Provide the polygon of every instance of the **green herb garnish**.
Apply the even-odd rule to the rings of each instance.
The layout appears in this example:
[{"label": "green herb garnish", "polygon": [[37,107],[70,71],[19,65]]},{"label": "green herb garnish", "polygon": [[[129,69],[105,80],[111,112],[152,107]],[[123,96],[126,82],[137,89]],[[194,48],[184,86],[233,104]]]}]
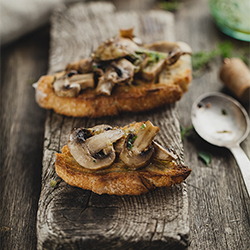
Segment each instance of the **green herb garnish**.
[{"label": "green herb garnish", "polygon": [[179,1],[174,0],[170,1],[172,0],[168,1],[161,1],[159,4],[160,8],[161,8],[167,11],[176,11],[179,7],[179,3],[180,5]]},{"label": "green herb garnish", "polygon": [[223,58],[228,58],[232,57],[232,50],[233,48],[231,42],[227,41],[226,42],[218,44],[216,49],[209,51],[200,51],[192,54],[192,66],[195,71],[203,70],[212,59],[218,56],[220,56]]},{"label": "green herb garnish", "polygon": [[94,158],[93,162],[96,163],[96,160]]},{"label": "green herb garnish", "polygon": [[154,51],[147,51],[149,50],[139,49],[141,50],[137,50],[136,53],[138,55],[137,57],[141,54],[145,54],[149,56],[147,65],[151,63],[155,63],[159,61],[159,59],[165,59],[168,55],[166,53]]},{"label": "green herb garnish", "polygon": [[138,136],[134,136],[130,139],[128,139],[127,146],[130,151],[134,145],[133,144],[133,143]]},{"label": "green herb garnish", "polygon": [[211,161],[211,159],[212,157],[210,153],[204,151],[200,151],[198,154],[199,158],[201,158],[206,164],[207,166]]},{"label": "green herb garnish", "polygon": [[53,180],[51,180],[50,185],[50,186],[54,188],[55,186],[56,188],[57,182],[58,181]]},{"label": "green herb garnish", "polygon": [[185,128],[184,129],[181,125],[180,127],[181,133],[181,138],[183,141],[184,137],[184,136],[189,135],[192,129],[193,129],[193,125],[192,125],[190,126],[189,126]]},{"label": "green herb garnish", "polygon": [[141,129],[142,129],[146,128],[146,124],[144,122],[141,127]]}]

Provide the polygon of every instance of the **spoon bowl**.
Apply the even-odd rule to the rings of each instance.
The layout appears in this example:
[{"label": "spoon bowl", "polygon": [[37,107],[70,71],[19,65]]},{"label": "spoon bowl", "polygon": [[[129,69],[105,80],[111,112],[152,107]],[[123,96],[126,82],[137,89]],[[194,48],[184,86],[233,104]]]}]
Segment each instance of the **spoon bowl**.
[{"label": "spoon bowl", "polygon": [[228,148],[234,156],[240,168],[249,195],[250,197],[250,161],[239,145],[245,139],[249,133],[250,125],[248,114],[240,103],[231,97],[221,93],[214,92],[201,95],[193,104],[191,113],[191,117],[194,128],[201,137],[208,142],[214,145]]}]

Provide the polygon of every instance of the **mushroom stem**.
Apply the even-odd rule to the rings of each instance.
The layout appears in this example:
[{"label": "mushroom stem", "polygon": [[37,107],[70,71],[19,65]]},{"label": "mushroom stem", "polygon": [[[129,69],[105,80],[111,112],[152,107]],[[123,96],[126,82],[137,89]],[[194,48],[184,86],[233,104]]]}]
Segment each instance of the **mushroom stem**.
[{"label": "mushroom stem", "polygon": [[134,145],[131,150],[134,153],[139,153],[146,149],[150,144],[151,146],[152,141],[157,133],[159,132],[159,127],[154,126],[150,121],[147,121],[142,127],[139,131],[133,145]]},{"label": "mushroom stem", "polygon": [[131,134],[129,134],[126,140],[122,150],[120,154],[120,159],[128,166],[133,169],[137,169],[146,166],[149,162],[154,151],[154,147],[152,145],[152,141],[155,136],[158,132],[159,128],[155,126],[149,121],[148,121],[144,124],[143,124],[137,135]]}]

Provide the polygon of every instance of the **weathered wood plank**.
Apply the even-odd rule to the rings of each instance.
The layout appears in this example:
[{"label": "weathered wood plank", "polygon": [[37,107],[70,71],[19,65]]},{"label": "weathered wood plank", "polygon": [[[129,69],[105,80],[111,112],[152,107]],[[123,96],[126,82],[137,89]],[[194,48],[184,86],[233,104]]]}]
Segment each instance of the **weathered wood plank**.
[{"label": "weathered wood plank", "polygon": [[[247,195],[238,167],[233,157],[228,150],[210,145],[199,138],[197,134],[193,133],[191,138],[185,137],[184,144],[185,158],[187,165],[192,166],[192,175],[187,180],[187,184],[189,192],[190,232],[191,242],[190,249],[194,250],[207,249],[249,249],[250,243],[250,199]],[[177,40],[182,40],[192,45],[193,51],[210,51],[216,48],[218,44],[227,41],[231,41],[235,53],[239,52],[239,48],[244,48],[249,50],[249,44],[229,38],[221,33],[214,24],[208,9],[207,1],[194,0],[186,2],[179,11],[176,16],[176,31]],[[183,127],[191,126],[191,105],[201,94],[213,91],[217,91],[232,95],[224,88],[218,77],[218,72],[221,64],[221,60],[218,56],[210,63],[210,67],[206,70],[198,77],[193,79],[192,83],[188,92],[184,95],[182,100],[177,105],[180,116],[180,122]],[[198,153],[202,150],[211,153],[212,157],[211,165],[207,166],[198,158]],[[250,135],[241,145],[250,159]],[[250,111],[250,106],[246,105],[248,112]]]},{"label": "weathered wood plank", "polygon": [[[0,248],[17,250],[23,249],[32,250],[36,248],[36,213],[38,206],[38,202],[40,191],[40,184],[42,164],[42,156],[45,116],[46,112],[41,110],[37,105],[34,99],[34,90],[31,85],[40,75],[46,73],[48,67],[47,62],[48,58],[49,38],[48,34],[49,26],[39,30],[31,36],[29,35],[6,47],[1,48],[1,105],[1,123],[0,136],[1,140],[0,175],[0,202],[1,206],[0,217],[1,233]],[[46,41],[41,43],[42,38]]]},{"label": "weathered wood plank", "polygon": [[[67,142],[69,134],[74,127],[82,126],[89,127],[102,123],[121,126],[134,121],[141,121],[149,119],[156,125],[160,127],[161,131],[156,139],[164,145],[168,145],[176,150],[183,162],[183,150],[180,135],[178,117],[174,105],[170,105],[156,111],[139,114],[123,114],[119,117],[109,117],[94,119],[65,117],[56,114],[52,111],[48,111],[45,128],[45,137],[41,195],[39,203],[37,227],[38,249],[113,249],[156,249],[184,249],[188,244],[189,229],[187,193],[185,184],[180,185],[170,188],[157,189],[147,194],[135,197],[131,196],[118,197],[120,196],[97,195],[89,191],[71,187],[59,178],[54,171],[55,153],[60,151]],[[75,60],[87,55],[103,40],[117,34],[119,27],[123,25],[135,27],[135,33],[146,42],[165,39],[174,41],[174,30],[173,15],[162,11],[142,13],[129,12],[120,12],[98,15],[93,12],[86,20],[79,23],[78,18],[81,8],[88,9],[88,5],[78,5],[77,13],[73,6],[70,10],[59,10],[52,20],[52,36],[50,64],[49,72],[55,72],[71,60]],[[50,182],[54,178],[57,182],[56,188],[51,187]],[[75,13],[72,17],[69,13]]]}]

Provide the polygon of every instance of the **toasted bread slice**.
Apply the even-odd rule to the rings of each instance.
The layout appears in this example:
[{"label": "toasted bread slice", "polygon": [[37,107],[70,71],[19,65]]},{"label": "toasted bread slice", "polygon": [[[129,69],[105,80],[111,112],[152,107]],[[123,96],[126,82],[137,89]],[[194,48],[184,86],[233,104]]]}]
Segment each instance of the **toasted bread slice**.
[{"label": "toasted bread slice", "polygon": [[68,116],[79,117],[90,117],[113,116],[118,115],[123,112],[131,112],[136,113],[154,109],[162,106],[166,104],[174,103],[179,100],[180,100],[184,92],[187,91],[189,84],[192,80],[191,59],[191,55],[187,54],[181,56],[177,62],[170,66],[165,66],[162,73],[159,74],[159,79],[157,83],[153,81],[147,83],[145,80],[135,79],[135,84],[125,85],[118,85],[114,87],[111,95],[97,95],[96,90],[90,88],[83,91],[76,97],[61,97],[55,94],[53,84],[55,76],[46,75],[40,78],[36,86],[36,102],[42,107],[46,109],[53,109],[56,113]]},{"label": "toasted bread slice", "polygon": [[[189,175],[191,171],[188,167],[183,165],[174,157],[170,157],[164,160],[156,156],[156,150],[151,157],[150,161],[146,166],[135,169],[128,167],[117,154],[115,161],[109,167],[94,170],[83,167],[77,162],[70,152],[68,145],[65,145],[62,149],[62,153],[57,153],[56,156],[55,169],[57,173],[64,181],[73,186],[76,186],[87,190],[91,190],[96,193],[100,194],[121,195],[138,195],[149,192],[151,190],[157,187],[170,187],[173,185],[183,182]],[[132,130],[137,131],[141,129],[144,123],[140,122],[131,124],[122,128],[127,135]]]}]

